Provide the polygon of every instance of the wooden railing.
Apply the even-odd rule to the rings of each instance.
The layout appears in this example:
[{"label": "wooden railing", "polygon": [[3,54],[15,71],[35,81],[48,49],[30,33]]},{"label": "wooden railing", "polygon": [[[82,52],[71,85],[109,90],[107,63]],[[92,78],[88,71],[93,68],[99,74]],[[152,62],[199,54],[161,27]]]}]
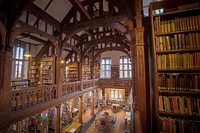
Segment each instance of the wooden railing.
[{"label": "wooden railing", "polygon": [[24,88],[17,90],[11,90],[11,107],[11,111],[15,111],[23,109],[28,107],[33,106],[37,104],[52,100],[57,98],[57,92],[56,85],[50,85],[48,86],[41,86],[28,88]]},{"label": "wooden railing", "polygon": [[65,96],[74,92],[81,91],[80,82],[81,81],[77,81],[75,82],[66,82],[62,84],[62,96]]},{"label": "wooden railing", "polygon": [[[53,99],[58,99],[58,92],[57,85],[49,85],[47,86],[40,86],[36,87],[24,88],[17,90],[11,90],[11,110],[14,111],[20,110],[26,108],[31,107],[37,104],[52,100]],[[87,80],[83,81],[83,88],[84,90],[92,87],[121,87],[126,88],[131,87],[131,80],[129,79],[96,79],[94,80]],[[75,81],[77,82],[67,82],[62,84],[62,88],[61,92],[62,96],[65,96],[71,94],[75,92],[81,92],[81,88],[80,81]]]},{"label": "wooden railing", "polygon": [[94,81],[95,80],[84,80],[83,83],[83,89],[85,89],[95,86]]},{"label": "wooden railing", "polygon": [[98,83],[100,87],[120,87],[127,88],[131,87],[132,83],[131,81],[133,80],[130,79],[116,78],[112,79],[99,79]]}]

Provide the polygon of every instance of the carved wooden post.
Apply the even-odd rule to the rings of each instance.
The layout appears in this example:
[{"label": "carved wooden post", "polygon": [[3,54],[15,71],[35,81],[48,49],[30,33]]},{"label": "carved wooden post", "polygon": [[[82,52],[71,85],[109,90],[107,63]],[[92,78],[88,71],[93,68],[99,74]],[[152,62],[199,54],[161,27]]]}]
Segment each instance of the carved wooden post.
[{"label": "carved wooden post", "polygon": [[82,96],[79,96],[79,121],[82,125],[82,106],[83,100]]},{"label": "carved wooden post", "polygon": [[71,111],[72,113],[71,104],[71,100],[67,100],[69,101],[66,103],[68,103],[67,112],[67,119],[69,120],[71,117]]},{"label": "carved wooden post", "polygon": [[1,105],[0,108],[0,119],[3,116],[5,116],[9,114],[11,110],[11,78],[12,62],[12,52],[4,51],[0,51],[0,98],[1,96],[0,105]]},{"label": "carved wooden post", "polygon": [[95,82],[94,71],[95,71],[94,68],[94,61],[92,61],[90,67],[91,74],[91,78],[93,81],[93,86],[95,86]]},{"label": "carved wooden post", "polygon": [[61,73],[61,62],[60,64],[61,59],[59,55],[57,55],[56,64],[56,74],[55,78],[56,78],[55,82],[57,85],[57,96],[58,98],[62,96],[62,88]]},{"label": "carved wooden post", "polygon": [[71,110],[73,111],[76,106],[76,99],[72,99],[72,103]]},{"label": "carved wooden post", "polygon": [[80,90],[83,90],[83,82],[82,69],[82,60],[80,60],[79,67],[79,74],[80,86]]},{"label": "carved wooden post", "polygon": [[60,123],[61,125],[60,120],[60,112],[61,104],[59,105],[54,106],[56,107],[56,126],[55,133],[60,133]]},{"label": "carved wooden post", "polygon": [[84,113],[85,107],[85,101],[84,103],[85,98],[85,94],[83,94],[82,97],[83,100],[82,105],[82,110]]},{"label": "carved wooden post", "polygon": [[94,116],[94,91],[93,89],[91,97],[92,97],[91,101],[92,99],[91,104],[91,116]]},{"label": "carved wooden post", "polygon": [[[137,111],[139,111],[141,116],[141,119],[142,129],[144,133],[146,132],[146,122],[147,118],[146,113],[146,83],[145,68],[144,41],[144,27],[142,27],[142,19],[140,15],[138,15],[134,17],[135,28],[130,32],[131,36],[131,50],[132,64],[133,70],[132,68],[133,74],[133,81],[135,81],[133,84],[132,97],[133,95],[133,108],[134,112]],[[136,133],[139,129],[136,128],[139,126],[135,125],[139,122],[134,121],[134,125],[135,131]],[[132,119],[136,120],[135,118]]]}]

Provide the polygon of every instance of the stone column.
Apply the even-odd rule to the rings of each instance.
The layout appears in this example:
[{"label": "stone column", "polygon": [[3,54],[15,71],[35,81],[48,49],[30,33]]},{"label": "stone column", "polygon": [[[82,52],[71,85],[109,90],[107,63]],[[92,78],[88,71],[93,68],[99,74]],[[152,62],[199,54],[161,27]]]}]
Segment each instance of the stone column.
[{"label": "stone column", "polygon": [[4,117],[9,114],[10,114],[11,108],[11,80],[12,64],[12,52],[2,51],[0,51],[0,98],[1,96],[0,105],[1,105],[0,108],[0,118],[3,117]]},{"label": "stone column", "polygon": [[94,91],[92,91],[91,101],[92,99],[91,104],[91,116],[94,116]]},{"label": "stone column", "polygon": [[82,122],[82,107],[83,101],[82,96],[79,96],[79,121],[82,125],[83,120]]},{"label": "stone column", "polygon": [[61,104],[59,105],[54,106],[56,107],[56,126],[55,133],[60,133],[60,125],[61,127],[60,118],[60,112]]}]

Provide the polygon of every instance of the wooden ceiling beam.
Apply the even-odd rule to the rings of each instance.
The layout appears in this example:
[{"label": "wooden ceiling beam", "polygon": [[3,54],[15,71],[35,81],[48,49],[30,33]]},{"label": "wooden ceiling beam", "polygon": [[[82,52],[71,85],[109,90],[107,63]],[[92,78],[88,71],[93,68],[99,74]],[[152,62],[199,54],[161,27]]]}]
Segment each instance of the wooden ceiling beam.
[{"label": "wooden ceiling beam", "polygon": [[8,16],[6,13],[0,10],[0,16],[4,18],[7,18]]},{"label": "wooden ceiling beam", "polygon": [[81,37],[76,34],[73,36],[71,37],[79,42],[81,39]]},{"label": "wooden ceiling beam", "polygon": [[33,4],[32,3],[29,7],[30,11],[29,9],[30,13],[31,13],[40,19],[48,23],[58,29],[62,28],[61,27],[61,25],[59,21],[58,21],[47,13],[45,12],[37,6]]},{"label": "wooden ceiling beam", "polygon": [[92,20],[92,18],[88,12],[86,10],[82,4],[79,0],[74,0],[82,11],[87,17],[89,20]]},{"label": "wooden ceiling beam", "polygon": [[46,11],[52,2],[54,0],[50,0],[46,6],[44,10],[45,11]]},{"label": "wooden ceiling beam", "polygon": [[36,56],[36,60],[38,60],[42,59],[43,55],[48,53],[49,49],[49,48],[51,45],[49,41],[49,45],[44,45],[41,49]]},{"label": "wooden ceiling beam", "polygon": [[48,44],[48,42],[43,40],[31,35],[26,33],[19,34],[21,35],[21,36],[29,38],[35,41],[39,42],[43,44]]}]

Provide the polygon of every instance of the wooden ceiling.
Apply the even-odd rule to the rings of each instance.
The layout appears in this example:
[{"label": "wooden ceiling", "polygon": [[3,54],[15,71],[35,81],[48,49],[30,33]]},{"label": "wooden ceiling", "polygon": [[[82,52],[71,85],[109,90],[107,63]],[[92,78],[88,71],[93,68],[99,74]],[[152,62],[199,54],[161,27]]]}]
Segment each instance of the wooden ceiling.
[{"label": "wooden ceiling", "polygon": [[[16,38],[21,41],[32,43],[35,45],[40,44],[46,45],[50,44],[49,42],[55,46],[56,50],[66,52],[70,55],[71,52],[75,52],[82,56],[89,55],[93,51],[95,51],[95,56],[103,51],[110,50],[117,50],[122,51],[128,53],[130,49],[129,46],[130,37],[128,33],[128,29],[124,22],[130,18],[131,18],[134,13],[134,5],[136,2],[132,0],[34,0],[0,0],[0,19],[2,23],[6,26],[7,30],[7,45],[11,45],[10,43]],[[129,13],[131,9],[133,12]]]}]

